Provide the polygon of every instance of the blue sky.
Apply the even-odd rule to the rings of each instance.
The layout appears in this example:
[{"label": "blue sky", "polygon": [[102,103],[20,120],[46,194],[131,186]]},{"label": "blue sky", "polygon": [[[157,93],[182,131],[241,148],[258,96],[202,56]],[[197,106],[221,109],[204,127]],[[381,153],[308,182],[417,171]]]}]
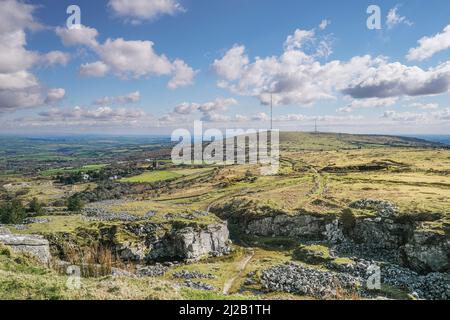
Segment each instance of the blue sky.
[{"label": "blue sky", "polygon": [[[74,1],[52,0],[30,1],[6,0],[0,3],[0,37],[14,38],[11,45],[3,44],[0,66],[0,120],[2,132],[27,133],[169,133],[173,128],[190,127],[195,119],[201,119],[210,127],[266,128],[268,121],[268,98],[271,93],[275,103],[274,111],[275,125],[283,130],[311,130],[316,119],[321,130],[366,133],[450,133],[450,123],[450,33],[449,2],[445,0],[372,1],[350,0],[342,1],[276,0],[136,0]],[[80,7],[82,28],[76,37],[66,26],[66,8],[73,3]],[[376,4],[381,10],[381,30],[369,30],[366,25],[368,5]],[[31,84],[13,87],[15,81]],[[26,36],[26,44],[19,40],[22,33]],[[422,44],[417,41],[428,36]]]}]

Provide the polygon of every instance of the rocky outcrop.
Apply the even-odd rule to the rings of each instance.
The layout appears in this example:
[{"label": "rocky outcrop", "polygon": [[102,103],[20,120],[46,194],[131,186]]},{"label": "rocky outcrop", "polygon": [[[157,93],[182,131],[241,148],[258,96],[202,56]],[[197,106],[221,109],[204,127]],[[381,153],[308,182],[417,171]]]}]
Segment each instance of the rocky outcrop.
[{"label": "rocky outcrop", "polygon": [[188,261],[195,261],[207,256],[220,256],[230,252],[230,244],[228,227],[226,223],[218,223],[205,226],[189,226],[174,230],[168,233],[152,242],[147,242],[151,248],[146,256],[146,260],[151,261],[183,260]]},{"label": "rocky outcrop", "polygon": [[321,216],[317,216],[305,214],[295,216],[283,215],[285,214],[272,217],[267,217],[250,221],[246,226],[245,231],[248,234],[260,236],[276,236],[300,238],[317,239],[323,238],[323,234],[326,230],[326,225],[330,223],[333,219],[333,217]]},{"label": "rocky outcrop", "polygon": [[184,257],[187,260],[198,260],[198,259],[209,255],[214,256],[220,256],[229,253],[230,250],[229,245],[229,231],[226,223],[222,224],[218,224],[208,225],[205,229],[196,230],[195,228],[189,227],[176,232],[174,239],[175,250],[179,255]]},{"label": "rocky outcrop", "polygon": [[346,237],[339,237],[342,228],[337,221],[327,227],[328,232],[325,234],[328,241],[349,254],[357,255],[384,260],[383,257],[392,262],[395,262],[421,273],[434,272],[446,272],[450,271],[450,238],[448,234],[437,232],[433,230],[420,229],[417,222],[409,220],[404,221],[400,220],[395,220],[388,218],[377,217],[375,218],[363,218],[357,219],[354,227]]},{"label": "rocky outcrop", "polygon": [[438,233],[434,231],[426,230],[416,230],[413,235],[412,238],[403,248],[405,263],[412,268],[421,272],[428,272],[433,271],[446,272],[450,272],[450,236],[447,234]]},{"label": "rocky outcrop", "polygon": [[325,238],[328,242],[332,244],[341,243],[345,241],[346,239],[343,229],[342,225],[337,218],[330,223],[325,225],[325,230],[324,234]]},{"label": "rocky outcrop", "polygon": [[55,254],[62,259],[66,259],[66,250],[74,246],[84,247],[87,243],[80,243],[76,241],[85,241],[86,237],[97,246],[110,249],[114,255],[122,260],[148,264],[152,264],[156,262],[185,261],[193,261],[210,256],[219,256],[229,253],[231,249],[227,223],[219,222],[210,224],[170,222],[158,223],[143,221],[136,222],[124,222],[112,225],[99,225],[98,228],[77,229],[77,233],[67,234],[53,234],[48,236]]},{"label": "rocky outcrop", "polygon": [[406,243],[413,233],[414,228],[412,224],[408,223],[399,223],[391,219],[379,217],[371,218],[357,218],[351,230],[344,235],[343,224],[334,216],[301,214],[296,216],[281,215],[273,217],[267,217],[253,220],[248,222],[245,228],[245,233],[257,236],[266,236],[289,237],[303,239],[326,240],[332,243],[337,243],[351,240],[357,243],[363,243],[378,248],[397,248]]},{"label": "rocky outcrop", "polygon": [[398,248],[403,245],[408,241],[412,234],[414,227],[411,223],[400,223],[390,219],[384,219],[380,217],[373,218],[357,219],[354,229],[350,232],[349,237],[357,243],[363,243],[373,248],[386,249],[393,249]]},{"label": "rocky outcrop", "polygon": [[124,261],[141,261],[145,260],[146,256],[147,256],[149,251],[149,247],[145,243],[145,241],[137,241],[139,242],[127,241],[126,240],[113,245],[114,252],[115,251],[120,259]]},{"label": "rocky outcrop", "polygon": [[422,219],[433,221],[441,219],[441,215],[399,215],[397,207],[390,202],[370,199],[362,199],[350,204],[350,208],[369,210],[375,213],[375,216],[353,217],[351,223],[347,223],[340,218],[332,215],[317,215],[305,213],[294,216],[282,214],[259,217],[250,214],[246,217],[233,221],[246,234],[256,236],[287,237],[308,240],[325,241],[337,247],[337,251],[346,255],[357,256],[400,264],[421,273],[434,272],[450,272],[450,232],[425,231],[420,228]]},{"label": "rocky outcrop", "polygon": [[51,258],[49,246],[49,242],[41,236],[33,235],[22,235],[4,234],[0,234],[0,243],[1,243],[9,247],[15,252],[24,253],[29,254],[33,256],[43,264],[48,264]]}]

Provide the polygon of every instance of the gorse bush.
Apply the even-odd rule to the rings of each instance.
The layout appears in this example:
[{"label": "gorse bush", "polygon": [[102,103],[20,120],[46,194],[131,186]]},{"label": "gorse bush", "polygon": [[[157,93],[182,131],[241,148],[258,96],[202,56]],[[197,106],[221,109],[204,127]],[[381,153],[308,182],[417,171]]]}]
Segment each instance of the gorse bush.
[{"label": "gorse bush", "polygon": [[67,199],[67,205],[68,211],[75,212],[80,212],[84,207],[84,203],[79,196],[76,195],[71,197]]},{"label": "gorse bush", "polygon": [[37,213],[35,214],[41,215],[45,213],[45,210],[43,209],[43,205],[36,197],[32,199],[28,206],[28,212],[33,213]]}]

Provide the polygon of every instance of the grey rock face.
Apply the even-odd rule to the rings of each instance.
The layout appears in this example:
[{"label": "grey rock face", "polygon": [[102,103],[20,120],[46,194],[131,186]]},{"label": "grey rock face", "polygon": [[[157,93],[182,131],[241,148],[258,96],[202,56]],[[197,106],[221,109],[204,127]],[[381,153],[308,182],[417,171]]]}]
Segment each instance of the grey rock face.
[{"label": "grey rock face", "polygon": [[450,237],[447,235],[434,233],[430,231],[416,230],[410,242],[405,245],[403,249],[407,265],[411,266],[415,270],[422,272],[434,271],[435,272],[450,272]]},{"label": "grey rock face", "polygon": [[115,246],[115,251],[117,252],[120,259],[126,261],[139,261],[144,260],[147,255],[148,251],[148,249],[145,244],[146,243],[141,242],[133,243],[134,242],[125,241]]},{"label": "grey rock face", "polygon": [[350,234],[350,238],[345,241],[340,242],[337,246],[338,251],[342,253],[393,262],[406,266],[418,272],[424,273],[429,272],[446,272],[450,271],[450,236],[434,232],[414,229],[417,227],[414,223],[402,223],[389,219],[376,218],[372,219],[357,219],[355,227]]},{"label": "grey rock face", "polygon": [[244,228],[246,233],[257,236],[291,237],[299,239],[326,241],[335,246],[337,250],[343,254],[397,263],[419,272],[450,272],[450,235],[419,230],[417,221],[399,218],[397,208],[389,202],[369,199],[362,199],[351,204],[352,208],[367,209],[372,209],[376,211],[378,216],[373,218],[356,218],[353,228],[345,233],[340,221],[334,217],[307,215],[290,216],[283,214],[274,217],[256,218],[247,222]]},{"label": "grey rock face", "polygon": [[366,219],[357,219],[355,227],[351,235],[352,240],[358,243],[364,243],[373,248],[388,249],[395,249],[405,244],[412,233],[413,229],[412,225],[396,223],[393,220],[377,218],[368,218]]},{"label": "grey rock face", "polygon": [[49,242],[41,236],[33,235],[20,235],[4,234],[0,234],[0,242],[7,246],[11,247],[12,250],[16,252],[21,252],[30,254],[36,257],[40,262],[44,264],[48,264],[51,258],[49,246]]},{"label": "grey rock face", "polygon": [[191,227],[185,228],[176,232],[174,239],[175,250],[179,255],[184,257],[187,260],[197,260],[208,255],[217,256],[229,253],[230,250],[229,245],[229,232],[227,224],[212,224],[203,229],[197,230]]},{"label": "grey rock face", "polygon": [[249,222],[246,228],[246,233],[249,234],[261,236],[281,236],[303,238],[310,238],[314,239],[321,238],[326,231],[326,225],[332,221],[332,218],[322,217],[318,217],[310,215],[299,215],[295,216],[281,215],[273,217],[268,217],[254,220]]},{"label": "grey rock face", "polygon": [[[332,217],[305,215],[292,216],[282,215],[274,217],[269,217],[253,220],[248,223],[246,230],[247,234],[262,236],[272,236],[302,238],[318,240],[326,240],[332,243],[339,243],[348,240],[344,235],[342,228],[338,220]],[[357,219],[354,228],[349,236],[353,240],[358,243],[364,243],[379,248],[387,248],[385,249],[397,248],[405,243],[407,239],[412,233],[413,227],[409,225],[405,224],[396,223],[392,220],[379,217],[375,218]]]},{"label": "grey rock face", "polygon": [[325,230],[324,235],[329,243],[334,244],[343,242],[346,240],[343,232],[338,220],[337,219],[332,222],[328,224],[325,225]]},{"label": "grey rock face", "polygon": [[134,239],[131,241],[122,241],[114,244],[114,249],[121,259],[131,261],[147,262],[152,263],[156,261],[194,261],[206,256],[220,256],[230,252],[230,248],[229,231],[226,223],[220,223],[203,226],[174,228],[173,230],[166,228],[162,225],[151,223],[144,223],[133,225],[126,225],[127,232],[133,235]]},{"label": "grey rock face", "polygon": [[[196,225],[192,227],[183,227],[175,222],[157,223],[150,221],[156,214],[150,211],[142,217],[123,212],[119,213],[110,213],[98,205],[91,204],[90,207],[84,209],[84,215],[86,219],[96,221],[121,221],[128,222],[120,229],[130,235],[129,240],[120,240],[114,239],[117,230],[110,230],[110,234],[106,237],[102,237],[106,245],[113,247],[114,251],[122,260],[142,262],[189,260],[196,260],[206,256],[219,256],[230,252],[229,230],[226,223],[219,223],[206,226]],[[207,212],[167,214],[164,216],[168,221],[180,218],[194,220],[199,216],[209,215],[208,211]],[[116,202],[110,201],[103,204],[112,205]]]}]

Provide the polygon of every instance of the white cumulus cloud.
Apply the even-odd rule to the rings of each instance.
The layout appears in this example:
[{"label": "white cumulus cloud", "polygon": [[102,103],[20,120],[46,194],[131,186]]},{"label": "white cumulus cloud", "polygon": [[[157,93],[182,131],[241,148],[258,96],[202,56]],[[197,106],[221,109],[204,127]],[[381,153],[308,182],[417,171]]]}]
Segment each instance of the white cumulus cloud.
[{"label": "white cumulus cloud", "polygon": [[167,85],[170,89],[176,89],[180,87],[184,87],[193,84],[195,76],[198,72],[189,66],[182,60],[176,59],[172,65],[174,75]]},{"label": "white cumulus cloud", "polygon": [[431,37],[425,37],[421,38],[418,42],[418,47],[412,48],[408,51],[407,59],[411,61],[417,60],[418,61],[422,61],[432,57],[433,55],[450,47],[450,24],[444,28],[443,31]]},{"label": "white cumulus cloud", "polygon": [[213,101],[202,103],[183,102],[174,107],[173,111],[159,119],[163,122],[182,123],[186,121],[187,117],[192,115],[199,114],[201,121],[214,122],[224,121],[231,118],[224,113],[232,106],[237,105],[238,102],[232,98],[218,98]]},{"label": "white cumulus cloud", "polygon": [[[355,108],[367,106],[387,106],[392,104],[395,99],[406,97],[415,97],[442,94],[450,91],[450,61],[425,69],[415,66],[408,66],[398,62],[389,62],[387,58],[382,56],[374,57],[368,55],[352,57],[349,61],[334,60],[324,63],[320,61],[317,49],[321,46],[311,31],[296,30],[294,34],[288,37],[284,45],[284,52],[279,56],[257,57],[251,62],[243,45],[235,45],[220,58],[214,61],[213,67],[219,78],[217,86],[227,89],[236,94],[258,98],[262,104],[269,104],[272,96],[275,105],[300,105],[307,106],[323,100],[335,100],[343,96],[362,101],[355,102],[350,106],[344,107],[341,111],[350,111]],[[316,43],[316,48],[307,51],[309,45]]]},{"label": "white cumulus cloud", "polygon": [[89,47],[95,47],[98,45],[97,40],[98,32],[95,28],[91,28],[83,25],[81,25],[76,28],[69,29],[65,27],[56,27],[56,33],[61,39],[64,45],[67,46],[85,45]]},{"label": "white cumulus cloud", "polygon": [[105,96],[94,101],[94,104],[98,105],[119,104],[129,104],[136,103],[140,101],[140,93],[139,91],[135,91],[121,96]]},{"label": "white cumulus cloud", "polygon": [[131,23],[136,23],[143,20],[152,20],[160,16],[165,15],[174,15],[185,10],[178,1],[174,0],[110,0],[108,4],[111,9],[119,16],[131,19]]},{"label": "white cumulus cloud", "polygon": [[122,38],[113,39],[109,38],[103,43],[97,42],[98,30],[83,25],[78,28],[69,29],[63,28],[58,28],[57,33],[65,46],[86,46],[96,53],[100,59],[99,61],[82,64],[79,70],[80,75],[94,77],[102,77],[109,73],[112,73],[122,79],[135,78],[133,79],[146,78],[153,76],[172,76],[167,85],[171,89],[175,89],[193,84],[195,76],[198,72],[185,63],[183,60],[177,59],[172,62],[163,54],[159,54],[154,51],[154,42],[145,40],[126,40]]},{"label": "white cumulus cloud", "polygon": [[27,31],[39,31],[44,27],[36,21],[33,15],[38,7],[34,5],[24,2],[15,0],[4,0],[1,2],[0,17],[0,113],[12,112],[18,109],[42,106],[51,100],[56,91],[51,90],[47,93],[47,89],[42,85],[38,79],[32,72],[32,68],[41,66],[46,67],[57,65],[66,65],[69,60],[69,55],[59,51],[53,51],[44,54],[27,49]]},{"label": "white cumulus cloud", "polygon": [[79,73],[81,76],[90,77],[102,77],[106,75],[109,71],[110,70],[108,66],[104,63],[101,61],[95,61],[97,62],[82,64],[79,69]]},{"label": "white cumulus cloud", "polygon": [[66,92],[65,89],[61,88],[51,88],[47,93],[46,103],[52,104],[61,100],[66,96]]}]

